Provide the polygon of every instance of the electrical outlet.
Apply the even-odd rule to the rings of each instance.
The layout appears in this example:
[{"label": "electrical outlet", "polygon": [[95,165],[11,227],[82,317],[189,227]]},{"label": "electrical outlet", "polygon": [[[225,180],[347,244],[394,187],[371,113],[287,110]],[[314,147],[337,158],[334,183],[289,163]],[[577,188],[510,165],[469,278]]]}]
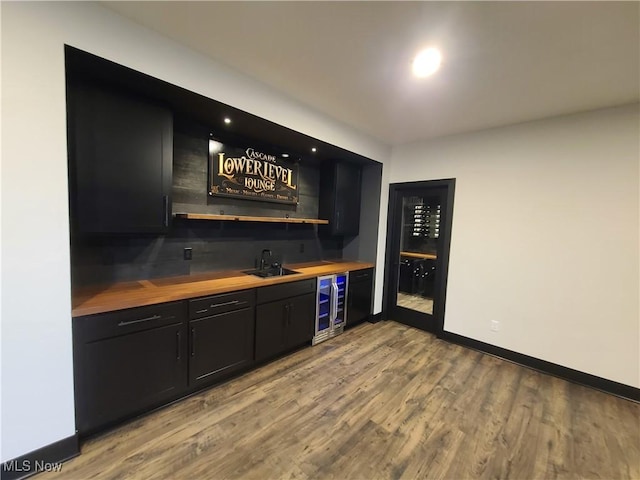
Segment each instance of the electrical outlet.
[{"label": "electrical outlet", "polygon": [[490,330],[494,332],[500,331],[499,330],[500,326],[500,322],[496,320],[492,320],[491,323]]},{"label": "electrical outlet", "polygon": [[185,249],[184,247],[183,256],[184,260],[191,260],[192,258],[192,248],[188,247],[186,247]]}]

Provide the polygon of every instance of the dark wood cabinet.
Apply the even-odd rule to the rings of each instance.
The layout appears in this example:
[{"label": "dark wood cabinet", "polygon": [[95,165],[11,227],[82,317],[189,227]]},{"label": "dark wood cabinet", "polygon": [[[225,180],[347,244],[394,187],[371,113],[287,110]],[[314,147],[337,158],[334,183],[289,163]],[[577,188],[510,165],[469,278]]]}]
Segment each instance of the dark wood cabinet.
[{"label": "dark wood cabinet", "polygon": [[372,310],[373,276],[373,269],[366,269],[362,270],[349,272],[349,284],[347,306],[347,316],[346,323],[348,327],[353,326],[368,319],[371,314]]},{"label": "dark wood cabinet", "polygon": [[190,301],[190,314],[191,318],[209,314],[207,316],[189,321],[190,348],[189,373],[189,386],[194,387],[212,383],[250,365],[254,359],[254,341],[255,327],[254,290],[202,298]]},{"label": "dark wood cabinet", "polygon": [[256,310],[256,332],[255,353],[256,361],[262,361],[276,356],[311,340],[314,333],[315,311],[315,279],[287,284],[260,288],[257,293],[258,303]]},{"label": "dark wood cabinet", "polygon": [[111,90],[83,83],[71,83],[68,88],[68,124],[70,161],[71,205],[74,227],[82,233],[164,233],[168,228],[171,217],[171,197],[173,150],[173,121],[171,112],[161,106]]},{"label": "dark wood cabinet", "polygon": [[255,360],[266,360],[310,342],[313,337],[316,311],[316,278],[306,280],[186,300],[73,318],[73,341],[76,425],[80,435],[85,436],[173,401],[252,366]]},{"label": "dark wood cabinet", "polygon": [[332,236],[356,236],[359,232],[361,193],[361,166],[340,162],[335,162],[322,167],[320,181],[319,214],[319,218],[328,219],[329,225],[319,225],[318,230],[320,234]]},{"label": "dark wood cabinet", "polygon": [[293,298],[289,301],[288,316],[289,316],[287,328],[287,348],[292,348],[303,344],[310,341],[313,337],[314,333],[316,302],[316,294],[307,294]]},{"label": "dark wood cabinet", "polygon": [[287,323],[289,319],[288,310],[289,300],[281,300],[283,301],[272,302],[257,306],[256,311],[256,334],[255,353],[256,361],[260,361],[274,356],[286,350],[287,346],[286,334],[287,332]]},{"label": "dark wood cabinet", "polygon": [[185,327],[185,309],[182,301],[158,306],[137,308],[113,313],[75,318],[73,324],[74,346],[74,366],[76,405],[76,425],[80,434],[87,434],[110,424],[181,396],[187,387],[187,337]]}]

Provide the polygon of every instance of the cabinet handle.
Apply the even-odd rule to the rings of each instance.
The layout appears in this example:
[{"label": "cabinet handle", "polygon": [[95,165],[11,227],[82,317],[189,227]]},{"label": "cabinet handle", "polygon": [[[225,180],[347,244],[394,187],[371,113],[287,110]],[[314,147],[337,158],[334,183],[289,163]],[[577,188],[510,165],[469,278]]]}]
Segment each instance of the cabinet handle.
[{"label": "cabinet handle", "polygon": [[[226,302],[215,304],[211,304],[209,308],[213,308],[237,304],[241,302],[237,300],[233,300],[233,301]],[[245,303],[247,302],[242,302]]]},{"label": "cabinet handle", "polygon": [[191,331],[191,355],[192,357],[195,356],[195,347],[196,333],[195,328],[192,328]]},{"label": "cabinet handle", "polygon": [[338,306],[337,308],[339,291],[337,284],[335,282],[331,284],[332,294],[332,309],[331,316],[332,314],[331,323],[331,328],[333,328],[334,323],[337,318],[338,312]]},{"label": "cabinet handle", "polygon": [[340,231],[340,212],[338,209],[336,212],[336,231]]},{"label": "cabinet handle", "polygon": [[181,359],[181,334],[179,330],[176,335],[176,358],[179,362]]},{"label": "cabinet handle", "polygon": [[285,304],[284,306],[283,325],[284,326],[286,327],[288,325],[289,313],[289,304]]},{"label": "cabinet handle", "polygon": [[168,195],[163,195],[164,216],[164,226],[167,227],[169,226],[169,199]]},{"label": "cabinet handle", "polygon": [[122,321],[118,323],[119,328],[120,327],[149,321],[157,320],[161,318],[163,318],[159,315],[153,315],[153,316],[135,320],[127,321]]}]

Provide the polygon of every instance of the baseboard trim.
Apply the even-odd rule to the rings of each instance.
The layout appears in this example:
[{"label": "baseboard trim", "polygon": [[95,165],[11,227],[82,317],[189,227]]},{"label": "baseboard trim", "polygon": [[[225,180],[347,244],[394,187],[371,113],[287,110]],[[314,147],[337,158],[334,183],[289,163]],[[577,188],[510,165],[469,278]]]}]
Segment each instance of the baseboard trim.
[{"label": "baseboard trim", "polygon": [[369,319],[367,320],[371,323],[377,323],[383,320],[383,316],[382,312],[378,312],[380,313],[370,315]]},{"label": "baseboard trim", "polygon": [[470,348],[502,358],[535,370],[561,378],[568,381],[586,386],[636,402],[640,402],[640,389],[556,364],[510,350],[450,332],[444,331],[440,337],[445,340]]},{"label": "baseboard trim", "polygon": [[62,463],[79,455],[80,453],[78,433],[11,460],[2,463],[0,474],[1,480],[14,480],[23,479],[44,471],[63,471]]}]

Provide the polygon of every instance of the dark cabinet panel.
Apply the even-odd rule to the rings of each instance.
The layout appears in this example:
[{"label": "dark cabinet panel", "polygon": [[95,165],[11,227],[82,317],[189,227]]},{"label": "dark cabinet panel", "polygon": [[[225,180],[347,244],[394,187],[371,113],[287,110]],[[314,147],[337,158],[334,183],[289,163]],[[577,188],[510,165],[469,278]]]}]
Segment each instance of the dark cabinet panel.
[{"label": "dark cabinet panel", "polygon": [[[311,340],[314,332],[315,310],[315,294],[310,293],[260,305],[256,309],[256,361],[268,359]],[[260,298],[260,290],[257,294]]]},{"label": "dark cabinet panel", "polygon": [[288,329],[287,334],[287,346],[292,348],[303,344],[310,341],[313,337],[314,333],[315,314],[316,304],[316,294],[307,294],[296,297],[290,300]]},{"label": "dark cabinet panel", "polygon": [[316,278],[311,279],[259,288],[257,291],[257,303],[259,304],[284,299],[315,292],[316,288]]},{"label": "dark cabinet panel", "polygon": [[347,311],[347,325],[352,326],[365,320],[371,316],[373,284],[373,269],[367,269],[358,271],[350,272],[349,277],[349,287]]},{"label": "dark cabinet panel", "polygon": [[349,281],[351,282],[372,281],[373,277],[374,269],[372,268],[368,268],[366,269],[358,270],[349,272]]},{"label": "dark cabinet panel", "polygon": [[287,300],[272,302],[257,306],[256,311],[256,331],[255,354],[256,361],[260,361],[283,352],[287,349],[286,336],[289,304]]},{"label": "dark cabinet panel", "polygon": [[345,235],[357,235],[359,231],[360,209],[361,185],[361,169],[357,166],[341,163],[336,164],[335,193],[335,233]]},{"label": "dark cabinet panel", "polygon": [[173,123],[171,111],[159,106],[112,91],[84,84],[75,84],[69,86],[69,115],[70,161],[72,185],[71,204],[76,227],[82,233],[103,233],[166,232],[170,222],[173,145]]},{"label": "dark cabinet panel", "polygon": [[77,427],[81,435],[120,419],[140,412],[170,399],[179,397],[186,389],[187,341],[183,323],[169,325],[96,341],[78,343],[75,350]]},{"label": "dark cabinet panel", "polygon": [[335,236],[356,236],[359,232],[361,193],[361,167],[353,164],[336,162],[324,168],[321,172],[319,214],[319,218],[328,219],[330,224],[318,226],[320,234]]},{"label": "dark cabinet panel", "polygon": [[246,308],[189,321],[190,343],[189,381],[190,386],[195,386],[212,382],[251,364],[254,357],[254,308]]}]

